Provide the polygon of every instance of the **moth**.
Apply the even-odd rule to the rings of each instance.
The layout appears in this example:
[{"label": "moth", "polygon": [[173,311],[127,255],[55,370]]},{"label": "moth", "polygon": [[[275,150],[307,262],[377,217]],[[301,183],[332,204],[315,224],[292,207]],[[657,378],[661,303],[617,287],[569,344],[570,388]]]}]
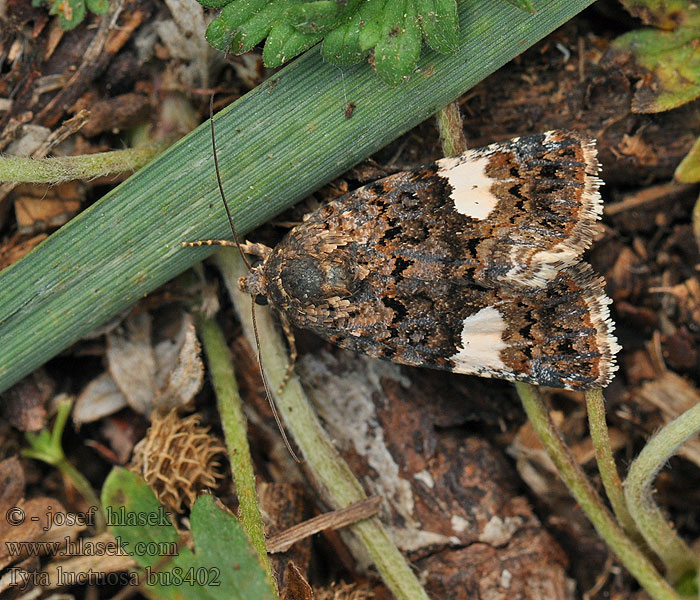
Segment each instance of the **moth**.
[{"label": "moth", "polygon": [[552,131],[497,143],[378,180],[319,208],[286,235],[240,283],[242,289],[254,296],[262,296],[291,323],[341,347],[403,364],[576,390],[607,386],[616,370],[615,355],[619,350],[602,281],[580,257],[592,242],[596,223],[602,213],[595,142],[577,133]]}]

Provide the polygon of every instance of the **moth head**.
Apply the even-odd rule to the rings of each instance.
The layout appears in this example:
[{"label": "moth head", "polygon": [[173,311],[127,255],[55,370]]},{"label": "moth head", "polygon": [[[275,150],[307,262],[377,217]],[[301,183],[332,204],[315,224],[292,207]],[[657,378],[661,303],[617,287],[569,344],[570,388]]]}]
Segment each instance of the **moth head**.
[{"label": "moth head", "polygon": [[238,282],[240,290],[252,296],[257,304],[263,304],[267,303],[263,300],[267,298],[267,286],[265,277],[262,269],[262,265],[259,265],[251,270],[248,275],[243,276],[239,278]]}]

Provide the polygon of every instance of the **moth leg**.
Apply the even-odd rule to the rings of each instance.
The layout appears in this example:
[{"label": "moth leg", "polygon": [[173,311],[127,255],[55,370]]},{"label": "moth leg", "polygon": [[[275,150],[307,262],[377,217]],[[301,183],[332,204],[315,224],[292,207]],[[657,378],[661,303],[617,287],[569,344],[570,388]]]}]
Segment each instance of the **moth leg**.
[{"label": "moth leg", "polygon": [[241,244],[241,250],[245,253],[259,258],[264,260],[268,257],[272,250],[273,249],[263,244],[248,242],[247,241]]},{"label": "moth leg", "polygon": [[202,241],[188,242],[183,242],[181,247],[191,247],[214,246],[220,246],[235,247],[236,245],[235,241],[225,240],[200,240]]},{"label": "moth leg", "polygon": [[[247,254],[258,257],[264,260],[271,253],[272,249],[269,247],[259,243],[245,242],[239,245],[242,251]],[[181,247],[223,246],[224,247],[236,247],[237,245],[235,241],[227,240],[200,240],[202,241],[188,242],[183,242]]]},{"label": "moth leg", "polygon": [[280,323],[287,340],[289,348],[289,363],[283,379],[277,391],[279,395],[285,387],[294,372],[295,365],[298,355],[295,339],[291,325],[287,318],[281,313],[279,313]]}]

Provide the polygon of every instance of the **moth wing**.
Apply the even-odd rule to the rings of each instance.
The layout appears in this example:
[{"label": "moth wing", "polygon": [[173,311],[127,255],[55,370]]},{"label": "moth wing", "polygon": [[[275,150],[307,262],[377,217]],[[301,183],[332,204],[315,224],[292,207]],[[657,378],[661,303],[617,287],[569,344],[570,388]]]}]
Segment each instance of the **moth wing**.
[{"label": "moth wing", "polygon": [[370,293],[352,303],[345,317],[333,327],[328,324],[316,332],[339,346],[408,365],[430,367],[463,373],[570,389],[585,389],[607,386],[617,368],[614,358],[619,349],[608,309],[610,301],[604,292],[602,279],[596,276],[588,265],[582,263],[558,274],[546,288],[532,288],[526,293],[514,293],[503,288],[486,289],[475,286],[418,281],[408,282],[393,289],[390,295]]},{"label": "moth wing", "polygon": [[561,270],[575,265],[592,242],[596,222],[602,213],[595,142],[577,133],[553,131],[494,144],[409,171],[396,174],[359,189],[329,204],[313,215],[333,231],[393,252],[403,250],[408,260],[413,255],[442,258],[465,266],[465,276],[484,286],[509,285],[545,287]]},{"label": "moth wing", "polygon": [[456,211],[474,220],[483,238],[476,257],[483,265],[480,276],[484,282],[543,286],[556,277],[559,271],[577,263],[585,249],[590,246],[595,230],[595,222],[601,217],[602,205],[598,189],[602,182],[597,176],[600,169],[594,140],[573,132],[551,131],[546,133],[518,138],[467,152],[457,157],[438,160],[436,174],[448,182],[446,192],[453,201]]}]

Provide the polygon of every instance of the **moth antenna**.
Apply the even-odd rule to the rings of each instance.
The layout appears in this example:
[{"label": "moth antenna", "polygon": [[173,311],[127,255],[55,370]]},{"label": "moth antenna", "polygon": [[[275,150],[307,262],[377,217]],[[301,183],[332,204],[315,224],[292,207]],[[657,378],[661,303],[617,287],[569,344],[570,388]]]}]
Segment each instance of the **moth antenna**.
[{"label": "moth antenna", "polygon": [[215,138],[215,131],[213,117],[213,105],[214,93],[210,97],[210,113],[209,117],[211,133],[212,146],[217,182],[220,193],[226,212],[235,243],[247,267],[248,271],[252,271],[252,266],[242,249],[227,201],[224,192],[220,174]]},{"label": "moth antenna", "polygon": [[279,430],[282,436],[285,446],[294,460],[298,463],[302,462],[292,448],[283,426],[275,403],[271,394],[269,385],[264,369],[260,344],[255,309],[255,302],[253,301],[251,305],[252,321],[257,350],[257,356],[261,374],[267,398]]},{"label": "moth antenna", "polygon": [[[271,408],[273,415],[286,447],[293,458],[298,464],[302,462],[292,448],[283,426],[276,406],[272,396],[263,365],[262,356],[257,324],[255,309],[255,302],[252,298],[251,311],[254,334],[256,345],[258,362],[268,402]],[[220,193],[226,212],[235,243],[245,264],[249,272],[252,271],[252,266],[242,249],[228,204],[226,200],[221,179],[218,161],[215,138],[215,130],[213,118],[213,103],[214,93],[210,97],[210,113],[209,117],[211,134],[212,146],[217,182]]]}]

